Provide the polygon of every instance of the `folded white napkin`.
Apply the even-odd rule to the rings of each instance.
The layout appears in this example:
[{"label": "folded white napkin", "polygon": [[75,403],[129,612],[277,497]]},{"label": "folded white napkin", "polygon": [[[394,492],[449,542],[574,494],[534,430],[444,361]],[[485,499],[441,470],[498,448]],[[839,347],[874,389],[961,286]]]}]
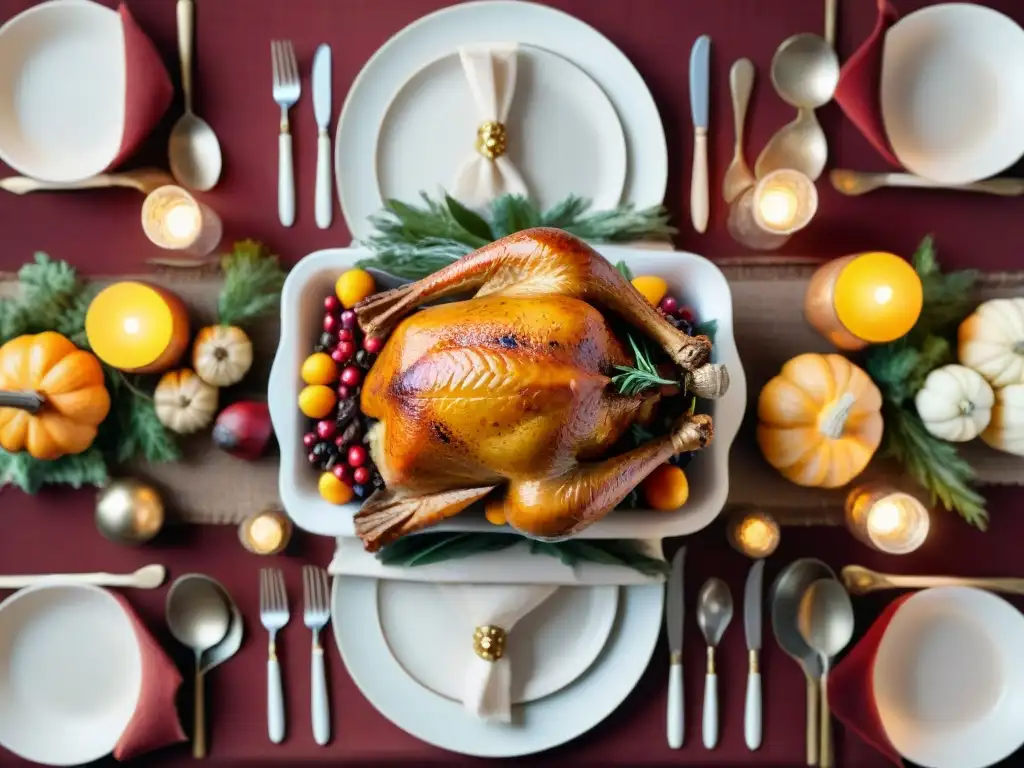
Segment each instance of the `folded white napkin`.
[{"label": "folded white napkin", "polygon": [[453,193],[455,198],[472,207],[481,206],[504,194],[527,194],[525,182],[505,153],[506,136],[505,125],[510,109],[516,82],[517,47],[515,43],[481,44],[459,47],[458,52],[476,107],[478,121],[476,147],[456,175],[453,184]]}]

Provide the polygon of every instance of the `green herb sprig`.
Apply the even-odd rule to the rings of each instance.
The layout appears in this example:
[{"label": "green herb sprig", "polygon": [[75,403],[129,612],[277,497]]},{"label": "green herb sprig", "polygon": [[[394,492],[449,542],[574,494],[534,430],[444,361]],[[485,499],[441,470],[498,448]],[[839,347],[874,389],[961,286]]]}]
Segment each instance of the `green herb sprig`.
[{"label": "green herb sprig", "polygon": [[617,387],[620,394],[627,396],[635,396],[649,389],[664,385],[673,386],[679,386],[680,382],[666,379],[659,374],[651,359],[649,351],[644,343],[639,344],[630,333],[628,339],[634,353],[635,365],[631,366],[616,365],[615,369],[622,372],[612,377],[611,382]]},{"label": "green herb sprig", "polygon": [[231,252],[221,258],[221,267],[224,277],[224,283],[218,299],[218,319],[221,324],[241,326],[254,319],[277,309],[286,275],[276,256],[272,255],[264,245],[252,240],[245,240],[235,244]]}]

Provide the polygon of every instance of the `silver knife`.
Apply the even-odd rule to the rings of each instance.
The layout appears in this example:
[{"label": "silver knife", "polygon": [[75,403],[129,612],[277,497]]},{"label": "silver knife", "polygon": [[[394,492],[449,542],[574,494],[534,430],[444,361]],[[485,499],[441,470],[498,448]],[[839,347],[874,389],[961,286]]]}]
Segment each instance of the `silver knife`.
[{"label": "silver knife", "polygon": [[761,676],[759,669],[759,653],[762,642],[762,617],[764,560],[758,560],[751,568],[747,578],[744,595],[744,623],[749,659],[749,669],[746,696],[745,713],[745,742],[751,751],[758,749],[762,740]]},{"label": "silver knife", "polygon": [[705,233],[709,218],[709,197],[707,136],[709,121],[710,55],[711,39],[706,35],[701,35],[695,42],[691,51],[689,76],[691,109],[694,128],[694,150],[690,197],[691,219],[697,233]]},{"label": "silver knife", "polygon": [[682,661],[684,616],[683,573],[686,548],[682,546],[673,557],[671,571],[666,587],[666,626],[670,656],[669,685],[667,713],[667,740],[670,748],[677,749],[681,747],[685,736]]},{"label": "silver knife", "polygon": [[316,50],[313,62],[312,73],[313,103],[318,132],[315,201],[315,218],[318,228],[325,229],[331,226],[332,219],[332,195],[330,139],[328,133],[332,109],[332,59],[330,46],[322,43]]}]

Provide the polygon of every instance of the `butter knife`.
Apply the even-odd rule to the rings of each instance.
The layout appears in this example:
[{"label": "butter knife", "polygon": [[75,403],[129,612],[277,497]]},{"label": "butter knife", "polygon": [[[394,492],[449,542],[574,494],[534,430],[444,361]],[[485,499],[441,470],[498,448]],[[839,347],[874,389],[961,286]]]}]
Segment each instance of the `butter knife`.
[{"label": "butter knife", "polygon": [[748,748],[752,751],[758,749],[762,740],[762,711],[761,678],[759,667],[759,653],[762,642],[762,609],[764,560],[758,560],[750,569],[746,583],[744,597],[744,621],[749,663],[745,710],[745,740]]},{"label": "butter knife", "polygon": [[332,107],[332,58],[330,45],[321,44],[315,52],[312,69],[313,106],[318,130],[315,199],[315,218],[318,228],[325,229],[331,226],[332,218],[331,159],[329,129]]},{"label": "butter knife", "polygon": [[670,748],[678,749],[682,746],[685,736],[682,658],[684,613],[683,575],[686,547],[681,547],[673,557],[670,575],[666,584],[666,626],[670,656],[669,685],[667,712],[667,740]]},{"label": "butter knife", "polygon": [[691,192],[690,203],[692,224],[698,233],[705,233],[709,219],[709,198],[707,134],[709,121],[710,53],[711,39],[706,35],[701,35],[695,42],[691,51],[689,77],[691,108],[694,130],[694,151],[691,181]]}]

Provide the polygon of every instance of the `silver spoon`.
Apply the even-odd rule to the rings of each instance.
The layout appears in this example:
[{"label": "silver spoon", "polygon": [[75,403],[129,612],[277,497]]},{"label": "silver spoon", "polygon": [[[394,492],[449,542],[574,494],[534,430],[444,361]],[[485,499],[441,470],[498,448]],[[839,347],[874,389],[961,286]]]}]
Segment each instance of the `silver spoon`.
[{"label": "silver spoon", "polygon": [[818,579],[835,578],[834,572],[822,561],[810,558],[802,558],[793,562],[781,571],[773,584],[770,592],[771,618],[774,635],[779,646],[802,667],[806,680],[806,764],[815,767],[819,760],[818,737],[819,726],[818,707],[818,683],[821,673],[821,663],[818,654],[810,648],[799,631],[798,616],[800,601],[807,588]]},{"label": "silver spoon", "polygon": [[715,651],[733,615],[733,600],[727,584],[719,578],[710,578],[701,588],[698,599],[697,612],[698,624],[707,644],[707,665],[704,696],[702,730],[704,747],[712,750],[717,744],[718,732],[717,675],[715,665]]},{"label": "silver spoon", "polygon": [[204,672],[202,662],[204,652],[212,648],[222,641],[227,633],[231,619],[231,613],[222,591],[215,581],[199,574],[189,574],[179,578],[172,584],[167,597],[166,612],[167,622],[173,637],[195,653],[195,711],[193,741],[193,757],[198,759],[206,756],[204,690]]},{"label": "silver spoon", "polygon": [[755,173],[758,179],[775,170],[788,168],[800,171],[813,180],[817,179],[824,170],[828,155],[827,139],[813,111],[830,101],[838,84],[840,69],[836,51],[820,36],[804,33],[792,37],[783,42],[774,55],[771,66],[771,79],[777,93],[787,103],[798,108],[797,117],[774,134],[762,151],[755,164]]},{"label": "silver spoon", "polygon": [[747,58],[742,58],[734,62],[730,70],[730,86],[734,119],[735,144],[733,157],[723,177],[723,197],[729,204],[755,183],[755,178],[744,158],[743,143],[744,125],[755,76],[754,64]]},{"label": "silver spoon", "polygon": [[173,127],[169,144],[169,158],[170,170],[179,183],[194,190],[207,191],[217,184],[222,169],[222,153],[217,137],[210,125],[193,112],[192,99],[192,65],[194,18],[194,0],[177,0],[177,16],[178,38],[185,112]]},{"label": "silver spoon", "polygon": [[241,613],[228,592],[219,582],[215,582],[222,592],[222,596],[229,608],[231,615],[229,627],[222,640],[203,654],[202,659],[202,671],[204,675],[214,668],[235,655],[241,646],[244,636],[244,623]]},{"label": "silver spoon", "polygon": [[809,647],[819,654],[822,667],[820,681],[821,688],[820,761],[821,768],[831,768],[831,719],[828,701],[828,676],[831,659],[841,652],[852,639],[854,628],[854,618],[851,600],[844,586],[833,578],[818,579],[808,587],[801,600],[799,608],[798,623],[801,634]]}]

